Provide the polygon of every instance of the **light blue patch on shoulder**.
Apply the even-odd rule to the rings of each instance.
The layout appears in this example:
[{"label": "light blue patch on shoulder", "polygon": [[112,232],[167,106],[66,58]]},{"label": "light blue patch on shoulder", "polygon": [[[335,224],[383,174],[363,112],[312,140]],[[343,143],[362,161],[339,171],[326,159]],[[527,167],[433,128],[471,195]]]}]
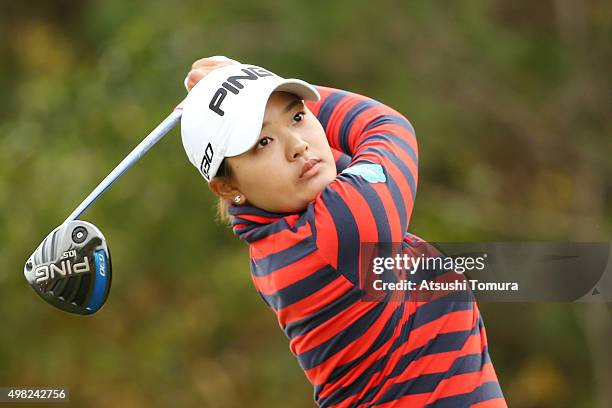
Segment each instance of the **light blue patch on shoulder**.
[{"label": "light blue patch on shoulder", "polygon": [[383,170],[382,166],[378,164],[362,163],[364,164],[357,164],[347,168],[340,173],[343,173],[357,175],[363,177],[367,182],[373,183],[386,182],[386,177]]}]

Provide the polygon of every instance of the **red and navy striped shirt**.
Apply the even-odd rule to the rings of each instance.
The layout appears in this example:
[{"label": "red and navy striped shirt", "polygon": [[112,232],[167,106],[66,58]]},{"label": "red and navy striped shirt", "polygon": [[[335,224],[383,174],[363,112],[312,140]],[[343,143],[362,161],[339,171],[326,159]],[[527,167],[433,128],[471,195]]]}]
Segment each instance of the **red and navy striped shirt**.
[{"label": "red and navy striped shirt", "polygon": [[[301,213],[287,214],[270,213],[250,206],[231,206],[234,232],[249,244],[251,276],[257,291],[276,315],[280,326],[290,340],[290,347],[314,388],[314,399],[320,407],[415,407],[419,406],[442,407],[507,407],[489,356],[485,329],[476,302],[429,301],[377,302],[363,301],[364,291],[359,288],[361,243],[404,242],[408,247],[419,239],[406,232],[415,199],[418,170],[417,143],[412,125],[398,112],[367,97],[330,88],[318,87],[322,100],[306,104],[322,124],[331,147],[346,155],[335,154],[341,172]],[[372,183],[357,172],[345,171],[365,163],[381,165],[386,181]]]}]

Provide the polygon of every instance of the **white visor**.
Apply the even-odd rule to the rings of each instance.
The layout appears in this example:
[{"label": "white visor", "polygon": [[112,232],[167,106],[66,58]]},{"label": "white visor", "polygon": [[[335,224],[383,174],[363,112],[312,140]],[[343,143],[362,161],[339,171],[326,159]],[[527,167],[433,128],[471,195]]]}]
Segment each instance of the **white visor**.
[{"label": "white visor", "polygon": [[317,90],[311,85],[299,79],[285,79],[263,68],[247,64],[233,64],[216,69],[208,74],[194,86],[184,102],[181,123],[181,131],[183,146],[190,161],[208,182],[215,176],[224,157],[237,156],[251,149],[259,138],[268,97],[277,90],[291,93],[305,100],[319,101],[320,96]]}]

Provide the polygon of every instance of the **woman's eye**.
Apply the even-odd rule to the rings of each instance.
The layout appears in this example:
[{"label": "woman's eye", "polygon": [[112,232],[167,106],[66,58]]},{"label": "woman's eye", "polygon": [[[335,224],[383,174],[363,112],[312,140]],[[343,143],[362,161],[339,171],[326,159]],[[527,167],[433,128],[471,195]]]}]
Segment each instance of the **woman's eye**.
[{"label": "woman's eye", "polygon": [[258,149],[260,147],[263,147],[267,145],[271,142],[271,139],[268,137],[262,137],[264,138],[260,139],[257,145]]},{"label": "woman's eye", "polygon": [[304,117],[305,113],[303,112],[298,112],[293,118],[293,120],[297,122],[301,121]]}]

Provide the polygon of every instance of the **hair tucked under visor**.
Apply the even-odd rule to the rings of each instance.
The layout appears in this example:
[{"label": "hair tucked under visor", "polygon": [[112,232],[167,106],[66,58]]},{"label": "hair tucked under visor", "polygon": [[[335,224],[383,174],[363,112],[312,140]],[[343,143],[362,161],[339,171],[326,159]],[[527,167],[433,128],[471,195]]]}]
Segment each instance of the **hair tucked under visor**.
[{"label": "hair tucked under visor", "polygon": [[[218,197],[217,208],[217,217],[220,222],[227,224],[231,224],[232,220],[232,216],[228,213],[228,209],[231,204],[229,200],[227,200],[222,197]],[[223,160],[221,163],[215,176],[215,178],[224,178],[231,179],[233,174],[231,168],[226,160]]]}]

